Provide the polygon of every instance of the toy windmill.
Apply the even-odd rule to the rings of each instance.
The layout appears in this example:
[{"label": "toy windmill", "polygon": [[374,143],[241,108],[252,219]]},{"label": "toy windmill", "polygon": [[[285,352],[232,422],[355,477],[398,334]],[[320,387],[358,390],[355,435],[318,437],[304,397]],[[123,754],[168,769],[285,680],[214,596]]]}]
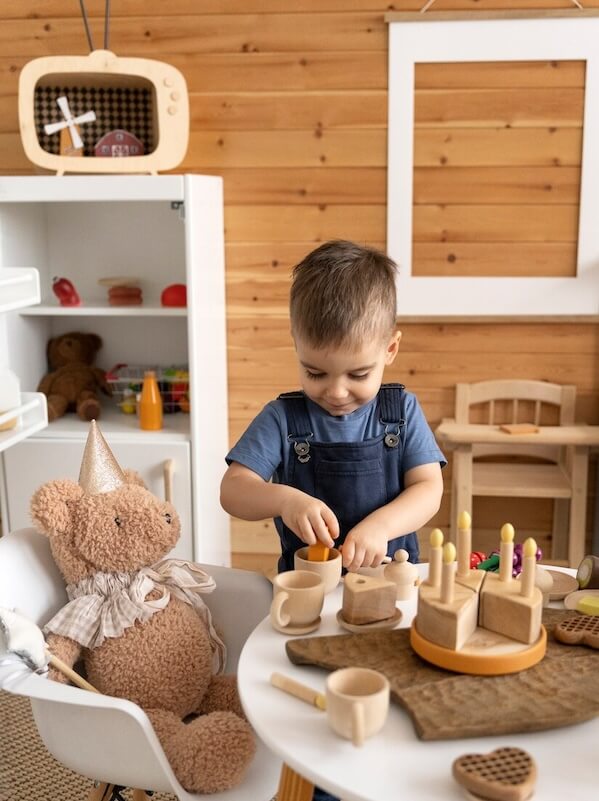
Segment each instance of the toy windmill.
[{"label": "toy windmill", "polygon": [[76,117],[73,116],[66,96],[57,97],[57,103],[64,116],[64,120],[44,125],[44,129],[46,134],[50,135],[62,130],[69,132],[73,148],[78,151],[83,150],[83,143],[77,126],[89,122],[96,121],[96,113],[92,110],[88,111]]}]

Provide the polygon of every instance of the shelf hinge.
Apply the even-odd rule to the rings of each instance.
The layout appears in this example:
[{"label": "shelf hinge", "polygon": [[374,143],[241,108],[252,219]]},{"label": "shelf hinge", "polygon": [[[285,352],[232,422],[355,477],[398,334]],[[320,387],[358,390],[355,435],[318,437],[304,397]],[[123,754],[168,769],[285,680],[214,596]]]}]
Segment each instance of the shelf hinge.
[{"label": "shelf hinge", "polygon": [[178,211],[178,216],[181,221],[185,221],[185,206],[183,201],[172,201],[170,205],[171,209]]}]

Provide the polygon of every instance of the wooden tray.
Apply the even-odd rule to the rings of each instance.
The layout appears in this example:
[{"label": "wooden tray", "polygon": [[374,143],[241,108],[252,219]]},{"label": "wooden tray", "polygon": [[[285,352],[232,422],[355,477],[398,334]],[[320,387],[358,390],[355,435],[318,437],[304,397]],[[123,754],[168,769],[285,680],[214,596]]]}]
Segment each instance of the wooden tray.
[{"label": "wooden tray", "polygon": [[390,681],[392,698],[407,710],[412,718],[418,736],[425,741],[498,735],[556,728],[587,720],[599,715],[599,652],[585,647],[570,647],[554,641],[553,630],[555,624],[577,614],[570,611],[544,609],[542,619],[548,633],[546,656],[540,663],[522,672],[503,676],[476,676],[455,674],[433,666],[420,659],[410,647],[408,629],[296,639],[286,642],[287,655],[294,664],[313,664],[330,670],[350,666],[362,666],[380,670]]}]

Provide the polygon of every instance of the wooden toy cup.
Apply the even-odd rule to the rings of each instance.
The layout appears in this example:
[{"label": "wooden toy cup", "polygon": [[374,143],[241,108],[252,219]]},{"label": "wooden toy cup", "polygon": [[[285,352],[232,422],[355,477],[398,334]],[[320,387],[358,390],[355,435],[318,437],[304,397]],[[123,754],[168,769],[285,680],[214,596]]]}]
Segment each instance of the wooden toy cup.
[{"label": "wooden toy cup", "polygon": [[294,566],[296,570],[309,571],[318,575],[323,581],[325,588],[325,594],[331,592],[338,584],[340,580],[342,571],[342,559],[340,551],[335,548],[331,548],[328,561],[309,561],[307,557],[308,547],[306,546],[295,552],[294,557]]},{"label": "wooden toy cup", "polygon": [[302,570],[294,570],[278,574],[273,580],[273,599],[270,610],[270,616],[274,626],[280,628],[308,626],[318,619],[323,606],[325,590],[323,581],[316,573]]},{"label": "wooden toy cup", "polygon": [[387,678],[379,672],[372,669],[353,667],[333,671],[328,677],[326,683],[326,709],[329,725],[337,734],[352,741],[354,746],[361,746],[366,738],[377,733],[383,727],[388,713],[390,688]]}]

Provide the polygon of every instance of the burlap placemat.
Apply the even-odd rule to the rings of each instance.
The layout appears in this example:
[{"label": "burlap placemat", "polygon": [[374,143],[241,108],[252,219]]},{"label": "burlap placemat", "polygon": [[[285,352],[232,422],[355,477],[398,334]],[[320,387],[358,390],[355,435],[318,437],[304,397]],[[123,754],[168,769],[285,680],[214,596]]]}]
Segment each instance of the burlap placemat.
[{"label": "burlap placemat", "polygon": [[426,663],[412,651],[409,642],[409,629],[401,629],[289,640],[286,645],[287,653],[292,663],[316,665],[330,670],[350,666],[372,667],[385,674],[391,683],[392,698],[409,712],[419,737],[424,740],[464,738],[532,731],[555,728],[587,720],[599,714],[599,652],[585,647],[569,647],[555,641],[552,632],[556,623],[577,613],[546,608],[542,619],[549,633],[546,657],[535,666],[519,673],[494,677],[471,676],[449,672]]}]

